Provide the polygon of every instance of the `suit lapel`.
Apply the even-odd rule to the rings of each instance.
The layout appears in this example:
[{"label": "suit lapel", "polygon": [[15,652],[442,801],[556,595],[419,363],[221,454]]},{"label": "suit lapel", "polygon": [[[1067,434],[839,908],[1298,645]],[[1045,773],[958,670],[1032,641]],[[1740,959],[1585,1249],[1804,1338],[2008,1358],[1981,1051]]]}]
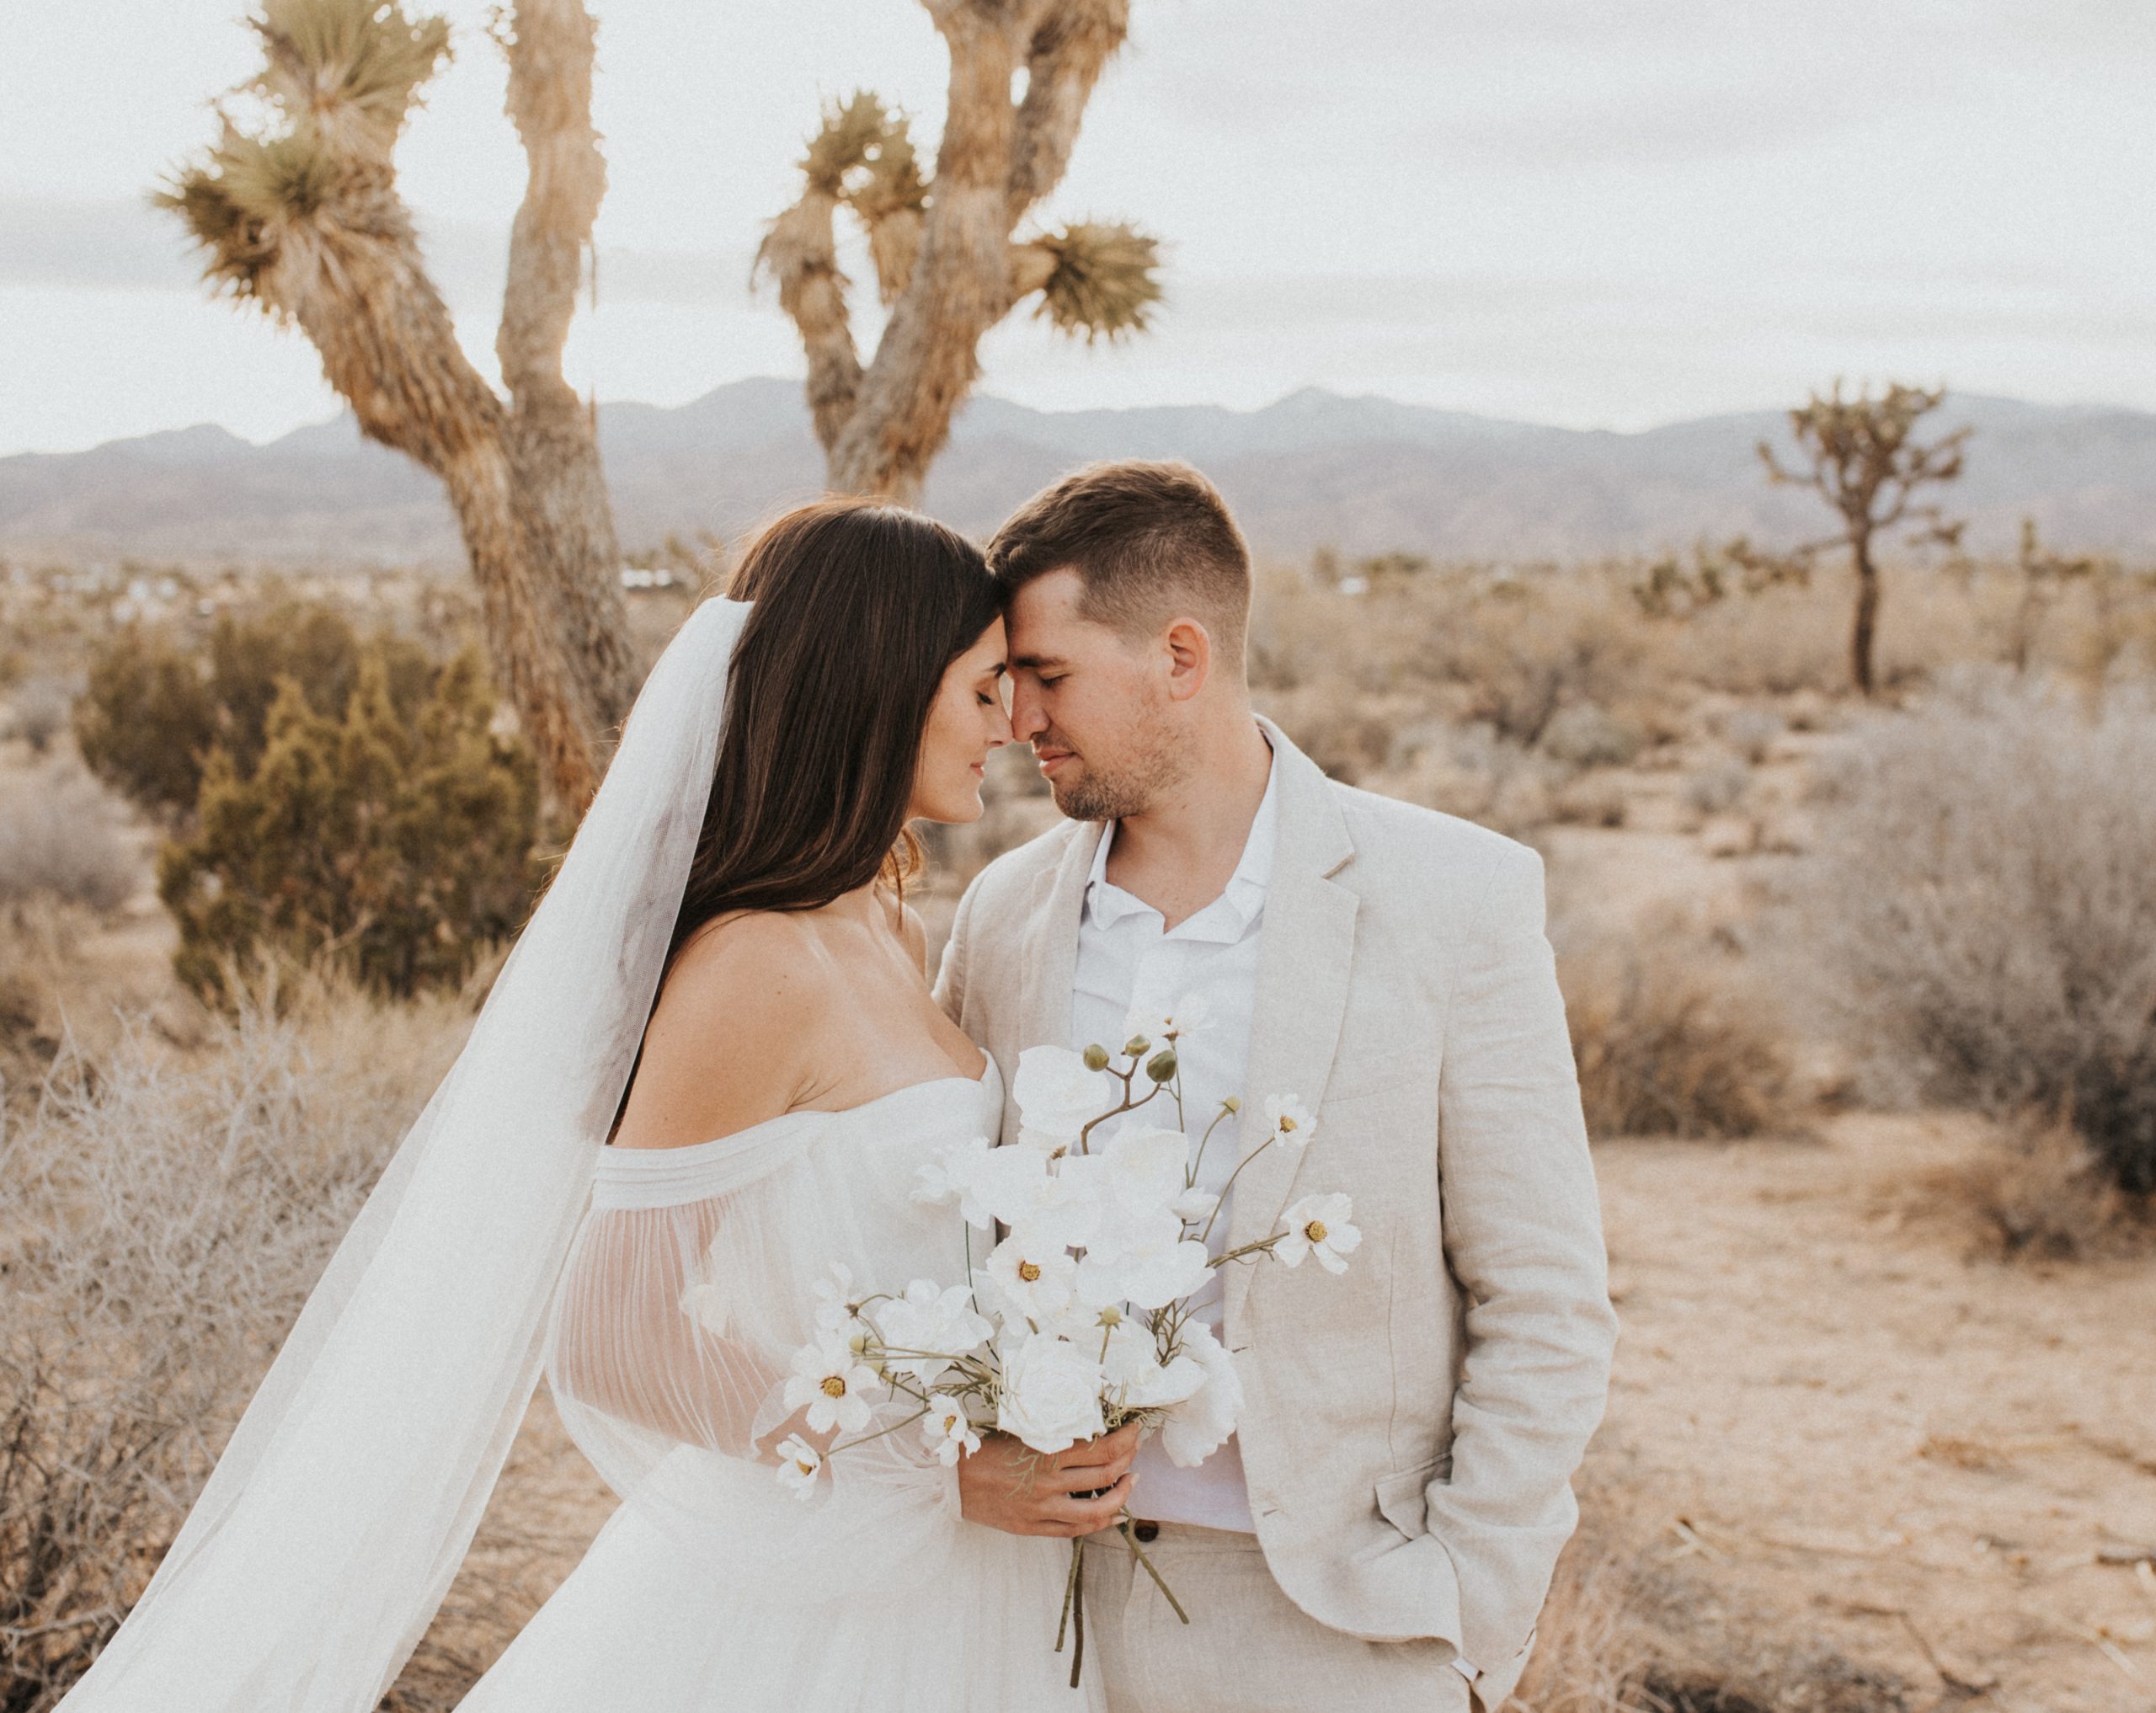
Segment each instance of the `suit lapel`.
[{"label": "suit lapel", "polygon": [[[1230,1213],[1230,1247],[1257,1241],[1271,1232],[1292,1192],[1302,1155],[1275,1147],[1249,1158],[1268,1134],[1263,1105],[1270,1095],[1292,1092],[1315,1113],[1322,1101],[1338,1044],[1350,990],[1358,897],[1331,878],[1354,852],[1331,781],[1269,722],[1263,722],[1280,771],[1278,840],[1264,910],[1251,1043],[1239,1131],[1246,1166],[1236,1180]],[[1225,1305],[1234,1325],[1257,1268],[1247,1262],[1229,1267]]]},{"label": "suit lapel", "polygon": [[1018,1128],[1015,1100],[1010,1091],[1015,1082],[1017,1052],[1037,1045],[1070,1046],[1077,943],[1087,877],[1105,827],[1102,823],[1077,825],[1058,863],[1037,875],[1021,944],[1021,999],[1017,1035],[1006,1065],[1005,1135],[1014,1136]]}]

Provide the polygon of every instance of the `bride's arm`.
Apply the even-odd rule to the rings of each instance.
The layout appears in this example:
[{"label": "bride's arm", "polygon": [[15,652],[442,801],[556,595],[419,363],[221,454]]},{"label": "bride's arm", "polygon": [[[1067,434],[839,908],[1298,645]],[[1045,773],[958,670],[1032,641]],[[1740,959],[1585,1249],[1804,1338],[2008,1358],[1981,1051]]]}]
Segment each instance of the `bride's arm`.
[{"label": "bride's arm", "polygon": [[712,1277],[711,1256],[734,1198],[696,1186],[698,1166],[679,1176],[665,1171],[664,1152],[749,1131],[812,1097],[816,1017],[828,1001],[821,959],[797,921],[782,914],[750,913],[718,920],[686,944],[662,983],[615,1144],[680,1186],[638,1206],[595,1206],[574,1248],[555,1323],[549,1380],[564,1400],[674,1439],[742,1455],[755,1454],[757,1411],[782,1375],[771,1357],[723,1303],[728,1280]]},{"label": "bride's arm", "polygon": [[743,1457],[757,1454],[757,1411],[783,1376],[778,1366],[755,1341],[728,1326],[720,1310],[722,1283],[701,1276],[723,1213],[717,1199],[659,1208],[600,1209],[590,1215],[572,1257],[557,1318],[548,1369],[551,1385],[563,1400],[676,1440]]}]

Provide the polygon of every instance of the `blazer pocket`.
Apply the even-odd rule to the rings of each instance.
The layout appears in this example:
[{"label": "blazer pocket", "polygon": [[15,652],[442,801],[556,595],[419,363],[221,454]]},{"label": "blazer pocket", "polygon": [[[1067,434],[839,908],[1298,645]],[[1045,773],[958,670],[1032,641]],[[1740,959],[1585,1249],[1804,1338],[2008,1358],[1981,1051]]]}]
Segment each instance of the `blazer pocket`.
[{"label": "blazer pocket", "polygon": [[1325,1107],[1350,1107],[1366,1101],[1390,1098],[1434,1086],[1436,1081],[1434,1054],[1422,1051],[1394,1053],[1380,1057],[1345,1059],[1335,1067],[1323,1104]]},{"label": "blazer pocket", "polygon": [[1448,1471],[1449,1456],[1441,1455],[1417,1465],[1380,1477],[1374,1485],[1375,1501],[1380,1513],[1411,1540],[1428,1534],[1426,1490],[1429,1483]]}]

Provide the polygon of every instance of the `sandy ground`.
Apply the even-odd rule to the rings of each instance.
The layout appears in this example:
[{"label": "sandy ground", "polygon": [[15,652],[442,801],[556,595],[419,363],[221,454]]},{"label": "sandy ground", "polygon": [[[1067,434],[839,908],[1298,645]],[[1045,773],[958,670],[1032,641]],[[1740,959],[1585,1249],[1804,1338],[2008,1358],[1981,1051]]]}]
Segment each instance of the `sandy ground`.
[{"label": "sandy ground", "polygon": [[2134,1549],[2156,1555],[2156,1265],[2145,1261],[2041,1267],[1985,1258],[1947,1187],[1983,1139],[1949,1119],[1864,1117],[1833,1120],[1818,1142],[1708,1147],[1647,1141],[1606,1144],[1598,1154],[1623,1339],[1609,1419],[1586,1471],[1588,1506],[1621,1512],[1646,1568],[1666,1593],[1671,1630],[1707,1675],[1772,1681],[1837,1655],[1876,1688],[1840,1705],[1987,1705],[2020,1713],[2117,1713],[2156,1707],[2156,1571],[2133,1564]]}]

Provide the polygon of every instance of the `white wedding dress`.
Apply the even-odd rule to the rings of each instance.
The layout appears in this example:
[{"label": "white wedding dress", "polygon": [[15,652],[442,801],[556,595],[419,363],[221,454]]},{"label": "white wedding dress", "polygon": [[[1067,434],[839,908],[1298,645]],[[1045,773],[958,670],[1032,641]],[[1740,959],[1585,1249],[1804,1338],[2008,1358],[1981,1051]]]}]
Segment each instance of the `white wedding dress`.
[{"label": "white wedding dress", "polygon": [[[569,1432],[624,1501],[580,1564],[462,1705],[470,1713],[1021,1713],[1034,1708],[1098,1709],[1096,1672],[1076,1693],[1067,1688],[1070,1654],[1053,1652],[1070,1553],[1065,1541],[1010,1535],[960,1518],[955,1471],[933,1459],[913,1424],[832,1459],[808,1502],[782,1489],[767,1447],[788,1414],[777,1395],[794,1351],[815,1336],[816,1288],[838,1262],[851,1268],[854,1290],[902,1291],[915,1278],[963,1284],[970,1273],[966,1225],[951,1210],[912,1201],[916,1168],[944,1143],[995,1133],[1003,1091],[992,1059],[979,1081],[953,1076],[916,1085],[842,1113],[794,1112],[716,1142],[666,1150],[606,1150],[553,1315],[546,1371]],[[887,1406],[876,1428],[908,1413]]]}]

